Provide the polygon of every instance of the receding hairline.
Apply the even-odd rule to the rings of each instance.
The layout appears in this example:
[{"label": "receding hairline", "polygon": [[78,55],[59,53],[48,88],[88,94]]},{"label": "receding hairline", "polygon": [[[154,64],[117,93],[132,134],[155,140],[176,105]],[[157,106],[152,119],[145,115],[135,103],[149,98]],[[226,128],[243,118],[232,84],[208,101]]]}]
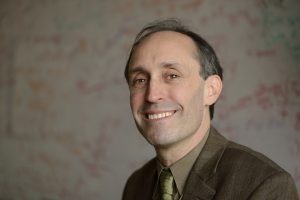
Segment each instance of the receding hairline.
[{"label": "receding hairline", "polygon": [[142,37],[132,50],[132,54],[129,61],[128,66],[129,67],[131,66],[135,53],[142,44],[146,42],[150,39],[156,36],[157,38],[157,34],[160,34],[169,33],[182,36],[182,40],[183,39],[187,41],[193,46],[190,47],[194,48],[191,50],[191,52],[196,61],[198,61],[200,67],[200,71],[202,67],[200,61],[199,62],[200,55],[200,51],[196,43],[193,39],[193,38],[186,34],[179,32],[175,30],[158,30],[160,31],[153,32],[149,34],[144,37]]}]

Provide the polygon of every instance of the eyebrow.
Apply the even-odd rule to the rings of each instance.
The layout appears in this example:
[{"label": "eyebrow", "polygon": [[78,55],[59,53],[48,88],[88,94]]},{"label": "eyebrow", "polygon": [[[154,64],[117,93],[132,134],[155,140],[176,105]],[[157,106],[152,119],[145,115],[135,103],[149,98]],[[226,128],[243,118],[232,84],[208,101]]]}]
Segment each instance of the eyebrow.
[{"label": "eyebrow", "polygon": [[[180,67],[180,64],[176,62],[168,61],[166,62],[162,62],[158,65],[163,68],[167,68],[176,69]],[[140,66],[136,66],[132,68],[129,69],[128,74],[128,75],[133,74],[139,72],[147,72],[147,71],[141,64]]]},{"label": "eyebrow", "polygon": [[141,66],[136,66],[136,67],[129,69],[128,74],[128,75],[138,72],[146,72],[146,70]]},{"label": "eyebrow", "polygon": [[166,68],[176,68],[180,66],[180,64],[176,62],[169,61],[167,62],[162,62],[160,65],[161,67]]}]

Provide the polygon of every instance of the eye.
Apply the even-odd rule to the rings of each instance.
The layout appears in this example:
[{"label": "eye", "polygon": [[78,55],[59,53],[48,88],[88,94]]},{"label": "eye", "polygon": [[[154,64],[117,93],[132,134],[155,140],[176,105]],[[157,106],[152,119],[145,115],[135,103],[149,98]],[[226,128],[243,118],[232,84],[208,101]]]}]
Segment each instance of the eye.
[{"label": "eye", "polygon": [[133,80],[132,81],[131,86],[135,88],[141,88],[147,83],[147,79],[143,78],[137,78]]},{"label": "eye", "polygon": [[168,75],[169,80],[170,79],[174,79],[178,77],[179,76],[175,74],[172,74]]},{"label": "eye", "polygon": [[166,74],[167,81],[168,80],[173,80],[179,78],[179,76],[177,74],[173,73],[170,73]]},{"label": "eye", "polygon": [[134,80],[134,84],[140,84],[145,82],[147,80],[145,79],[140,79],[142,78]]}]

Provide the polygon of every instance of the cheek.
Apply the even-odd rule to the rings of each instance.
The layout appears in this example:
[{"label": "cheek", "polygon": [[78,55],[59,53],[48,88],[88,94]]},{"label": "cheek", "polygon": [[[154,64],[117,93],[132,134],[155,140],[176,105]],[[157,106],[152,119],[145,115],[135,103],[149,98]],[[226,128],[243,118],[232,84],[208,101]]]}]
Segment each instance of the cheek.
[{"label": "cheek", "polygon": [[137,110],[139,106],[143,103],[143,95],[140,93],[135,92],[133,93],[134,92],[130,93],[130,105],[132,109],[133,110]]},{"label": "cheek", "polygon": [[181,91],[177,96],[177,100],[181,103],[185,110],[189,110],[189,111],[193,112],[197,111],[198,112],[202,110],[203,108],[203,88],[199,87],[195,88],[195,86],[190,86],[189,88]]},{"label": "cheek", "polygon": [[202,100],[203,94],[203,87],[202,87],[196,82],[196,83],[192,81],[188,82],[184,85],[182,85],[179,87],[174,88],[170,94],[171,96],[179,102],[183,104],[188,104],[193,103],[193,104],[198,102],[200,104]]}]

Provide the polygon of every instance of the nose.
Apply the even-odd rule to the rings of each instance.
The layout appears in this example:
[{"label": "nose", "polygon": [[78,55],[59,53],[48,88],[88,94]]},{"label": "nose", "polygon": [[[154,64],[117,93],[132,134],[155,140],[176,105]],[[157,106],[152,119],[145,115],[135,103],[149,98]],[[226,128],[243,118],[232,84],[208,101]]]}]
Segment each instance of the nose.
[{"label": "nose", "polygon": [[148,84],[147,91],[146,90],[145,100],[150,103],[155,103],[159,102],[163,100],[165,95],[165,88],[163,84],[163,83],[160,82],[160,80],[156,80],[152,79]]}]

